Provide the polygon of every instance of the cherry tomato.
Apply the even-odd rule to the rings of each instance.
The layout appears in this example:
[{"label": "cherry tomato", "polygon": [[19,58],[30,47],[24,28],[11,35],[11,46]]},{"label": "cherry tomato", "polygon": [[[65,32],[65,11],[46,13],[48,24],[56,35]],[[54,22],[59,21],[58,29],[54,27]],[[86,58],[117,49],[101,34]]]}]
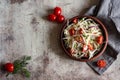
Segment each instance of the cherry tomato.
[{"label": "cherry tomato", "polygon": [[49,13],[48,18],[50,21],[55,21],[56,19],[56,15],[52,14],[50,14]]},{"label": "cherry tomato", "polygon": [[60,16],[62,11],[60,7],[55,7],[54,10],[54,14],[58,16],[59,14]]},{"label": "cherry tomato", "polygon": [[75,25],[78,21],[78,19],[76,17],[73,21],[74,24],[75,22]]},{"label": "cherry tomato", "polygon": [[99,36],[98,38],[97,36],[97,42],[98,44],[102,44],[103,42],[103,36]]},{"label": "cherry tomato", "polygon": [[79,34],[82,34],[83,32],[82,28],[81,28],[78,30]]},{"label": "cherry tomato", "polygon": [[87,51],[88,47],[87,45],[83,45],[82,52],[83,52]]},{"label": "cherry tomato", "polygon": [[97,61],[97,66],[101,68],[104,68],[106,65],[106,61],[102,59]]},{"label": "cherry tomato", "polygon": [[5,70],[9,72],[13,72],[14,70],[14,65],[11,63],[6,63],[5,66]]},{"label": "cherry tomato", "polygon": [[71,36],[75,34],[75,29],[73,28],[72,27],[69,31],[69,32]]},{"label": "cherry tomato", "polygon": [[88,49],[90,50],[94,50],[94,49],[93,45],[89,44],[88,45]]},{"label": "cherry tomato", "polygon": [[61,23],[62,22],[66,19],[65,18],[63,15],[59,15],[58,17],[57,15],[57,22]]}]

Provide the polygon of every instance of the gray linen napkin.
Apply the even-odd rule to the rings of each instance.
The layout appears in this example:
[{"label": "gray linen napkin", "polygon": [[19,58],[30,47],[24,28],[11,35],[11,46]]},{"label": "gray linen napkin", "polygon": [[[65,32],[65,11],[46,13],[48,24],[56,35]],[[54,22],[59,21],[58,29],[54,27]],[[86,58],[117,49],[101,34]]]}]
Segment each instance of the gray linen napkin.
[{"label": "gray linen napkin", "polygon": [[[108,37],[109,42],[108,40],[108,45],[106,50],[103,54],[102,56],[95,60],[93,61],[87,62],[88,65],[96,72],[101,75],[104,71],[106,71],[111,64],[117,59],[117,56],[120,52],[120,0],[100,0],[99,4],[94,6],[91,8],[89,10],[85,15],[89,15],[94,16],[101,20],[106,27],[108,31],[109,39]],[[105,68],[101,68],[101,69],[96,66],[97,59],[98,61],[100,59],[105,59],[107,62],[107,66]]]}]

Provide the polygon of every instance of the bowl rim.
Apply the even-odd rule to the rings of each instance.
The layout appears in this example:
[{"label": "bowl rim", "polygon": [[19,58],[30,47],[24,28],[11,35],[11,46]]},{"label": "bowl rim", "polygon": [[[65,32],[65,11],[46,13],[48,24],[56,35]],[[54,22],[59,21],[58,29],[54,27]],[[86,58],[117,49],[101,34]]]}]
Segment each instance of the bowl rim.
[{"label": "bowl rim", "polygon": [[104,24],[97,18],[96,17],[83,15],[84,16],[76,16],[70,19],[69,18],[69,22],[70,22],[76,18],[79,18],[77,19],[84,17],[90,18],[94,20],[99,24],[102,25],[100,27],[102,28],[105,35],[104,34],[105,42],[103,48],[101,51],[91,58],[89,59],[85,59],[77,58],[71,55],[70,54],[66,48],[65,48],[62,38],[64,29],[66,28],[67,22],[67,21],[63,24],[60,34],[60,39],[61,45],[65,53],[71,58],[78,61],[84,62],[91,61],[97,58],[103,54],[107,47],[108,41],[108,32]]}]

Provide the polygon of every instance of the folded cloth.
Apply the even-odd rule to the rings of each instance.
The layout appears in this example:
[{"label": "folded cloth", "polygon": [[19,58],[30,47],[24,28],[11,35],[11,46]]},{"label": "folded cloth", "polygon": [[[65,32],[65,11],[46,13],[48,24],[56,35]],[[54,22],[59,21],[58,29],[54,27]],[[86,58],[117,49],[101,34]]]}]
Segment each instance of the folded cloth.
[{"label": "folded cloth", "polygon": [[[102,73],[106,71],[111,64],[117,59],[117,56],[120,52],[120,0],[100,0],[99,4],[92,7],[91,7],[85,15],[89,15],[94,16],[101,20],[106,27],[108,32],[108,45],[106,50],[101,57],[100,57],[95,60],[88,62],[87,63],[94,71],[101,75]],[[107,63],[106,67],[104,68],[100,68],[96,66],[96,62],[101,59],[105,59]]]}]

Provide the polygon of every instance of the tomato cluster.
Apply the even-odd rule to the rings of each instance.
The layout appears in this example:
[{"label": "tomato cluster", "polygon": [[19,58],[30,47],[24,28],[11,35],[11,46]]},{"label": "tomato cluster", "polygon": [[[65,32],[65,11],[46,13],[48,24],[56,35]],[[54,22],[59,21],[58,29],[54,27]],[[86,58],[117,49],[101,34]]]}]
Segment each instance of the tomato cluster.
[{"label": "tomato cluster", "polygon": [[65,18],[62,14],[61,16],[62,10],[60,7],[55,7],[54,9],[54,13],[48,15],[48,19],[51,21],[56,21],[60,23],[64,21],[65,19]]}]

